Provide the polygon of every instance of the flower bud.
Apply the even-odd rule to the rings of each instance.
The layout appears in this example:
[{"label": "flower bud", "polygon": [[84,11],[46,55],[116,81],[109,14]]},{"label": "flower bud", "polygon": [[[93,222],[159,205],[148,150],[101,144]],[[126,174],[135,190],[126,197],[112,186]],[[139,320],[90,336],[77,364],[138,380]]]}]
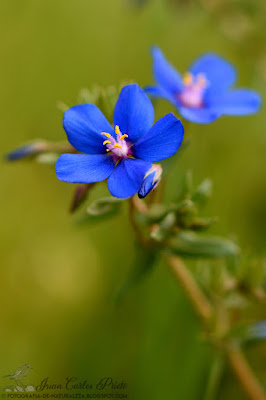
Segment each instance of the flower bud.
[{"label": "flower bud", "polygon": [[74,213],[84,202],[87,198],[90,191],[95,184],[96,183],[91,183],[87,184],[79,184],[75,189],[74,193],[70,207],[70,213]]},{"label": "flower bud", "polygon": [[46,146],[46,142],[40,140],[32,143],[27,144],[16,149],[8,153],[5,157],[6,157],[7,161],[13,161],[20,160],[24,158],[36,155],[43,151]]},{"label": "flower bud", "polygon": [[140,189],[139,190],[138,194],[139,198],[144,198],[148,195],[150,191],[154,190],[158,185],[161,179],[162,172],[162,168],[160,164],[155,165],[154,163],[151,168],[146,174],[144,178]]}]

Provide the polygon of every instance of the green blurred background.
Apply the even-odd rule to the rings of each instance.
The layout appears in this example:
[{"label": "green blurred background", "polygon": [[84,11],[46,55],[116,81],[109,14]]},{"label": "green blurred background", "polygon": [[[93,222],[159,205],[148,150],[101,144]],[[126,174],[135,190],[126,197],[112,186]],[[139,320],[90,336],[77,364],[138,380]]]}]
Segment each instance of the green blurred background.
[{"label": "green blurred background", "polygon": [[[116,305],[112,298],[125,279],[134,261],[134,239],[125,213],[98,225],[78,227],[67,212],[74,185],[59,182],[52,167],[28,163],[6,164],[1,164],[1,218],[0,289],[1,311],[0,338],[0,377],[27,363],[33,366],[32,377],[37,381],[47,376],[56,381],[71,375],[84,377],[93,382],[106,375],[128,382],[128,398],[138,400],[181,399],[194,400],[203,399],[213,352],[202,339],[196,316],[164,264],[160,263],[149,277],[129,293],[121,304]],[[56,107],[58,100],[74,106],[80,89],[94,85],[116,85],[128,79],[143,85],[152,83],[150,48],[153,43],[159,45],[171,61],[183,73],[191,61],[205,51],[215,51],[234,63],[239,73],[238,84],[256,89],[264,96],[266,75],[265,35],[265,2],[239,1],[192,2],[151,0],[139,7],[121,0],[0,0],[0,33],[1,37],[0,86],[1,154],[25,142],[39,138],[58,141],[65,139],[62,123],[62,114]],[[207,126],[190,125],[191,144],[169,175],[167,199],[179,190],[185,171],[192,170],[196,184],[207,176],[214,181],[214,193],[208,207],[208,214],[220,216],[213,232],[225,235],[235,235],[240,245],[249,252],[262,257],[266,255],[265,244],[266,234],[265,105],[258,115],[240,118],[225,117]],[[226,371],[218,399],[245,399],[244,395],[231,373]],[[265,346],[257,345],[248,356],[259,377],[266,381]],[[156,119],[173,108],[161,100],[156,105]],[[98,185],[91,198],[108,193],[105,185]]]}]

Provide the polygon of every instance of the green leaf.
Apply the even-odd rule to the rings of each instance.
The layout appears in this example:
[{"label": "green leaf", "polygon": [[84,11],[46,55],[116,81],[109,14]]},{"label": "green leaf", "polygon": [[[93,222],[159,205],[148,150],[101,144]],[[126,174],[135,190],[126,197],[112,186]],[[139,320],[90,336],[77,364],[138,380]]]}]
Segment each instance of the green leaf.
[{"label": "green leaf", "polygon": [[87,209],[88,216],[89,215],[95,217],[102,216],[111,215],[119,209],[122,199],[117,198],[113,197],[109,196],[111,197],[106,197],[98,199],[91,204]]},{"label": "green leaf", "polygon": [[168,246],[173,252],[183,256],[190,257],[216,258],[220,258],[238,255],[240,251],[237,245],[231,241],[223,238],[218,237],[214,237],[200,236],[194,232],[188,231],[181,231],[173,237],[168,241]]},{"label": "green leaf", "polygon": [[147,224],[152,224],[161,222],[168,214],[173,212],[176,214],[182,213],[183,214],[189,207],[193,206],[193,203],[189,200],[185,200],[181,202],[176,204],[171,204],[168,206],[161,204],[153,204],[145,214],[137,214],[137,218],[140,223]]},{"label": "green leaf", "polygon": [[159,222],[166,216],[169,211],[169,207],[166,206],[162,204],[157,204],[158,203],[151,205],[151,206],[145,214],[142,214],[142,218],[141,222],[144,222],[148,224],[158,223]]},{"label": "green leaf", "polygon": [[225,367],[225,360],[222,354],[218,353],[214,358],[210,369],[209,376],[208,380],[207,381],[206,392],[204,398],[204,400],[213,400],[217,399]]},{"label": "green leaf", "polygon": [[174,227],[176,222],[176,218],[175,214],[172,212],[166,215],[166,216],[158,226],[152,231],[150,237],[154,240],[158,242],[160,242],[167,238],[172,232],[173,227]]},{"label": "green leaf", "polygon": [[212,182],[211,180],[207,178],[199,185],[194,194],[192,198],[193,201],[201,205],[202,204],[204,204],[210,197],[212,193]]},{"label": "green leaf", "polygon": [[144,248],[138,245],[137,245],[134,259],[132,267],[130,272],[124,283],[118,291],[114,299],[116,303],[122,301],[127,293],[136,286],[144,279],[145,279],[148,274],[152,272],[156,264],[157,257],[158,253],[154,249],[150,249]]},{"label": "green leaf", "polygon": [[196,231],[201,231],[209,229],[211,225],[215,223],[217,220],[217,218],[215,217],[210,217],[208,218],[194,218],[191,223],[190,228],[191,230]]},{"label": "green leaf", "polygon": [[121,202],[124,200],[113,197],[109,196],[111,197],[106,197],[98,199],[91,203],[91,204],[87,209],[85,215],[81,216],[77,222],[79,224],[85,224],[102,221],[115,215],[119,212],[121,204]]}]

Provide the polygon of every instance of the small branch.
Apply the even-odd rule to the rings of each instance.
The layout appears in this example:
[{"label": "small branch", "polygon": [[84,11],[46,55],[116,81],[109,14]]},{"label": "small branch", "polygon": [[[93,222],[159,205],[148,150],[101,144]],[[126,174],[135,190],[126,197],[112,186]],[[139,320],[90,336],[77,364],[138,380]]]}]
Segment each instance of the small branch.
[{"label": "small branch", "polygon": [[180,258],[173,256],[167,256],[168,263],[174,275],[180,283],[191,302],[198,314],[202,319],[206,321],[211,319],[213,312],[212,307],[209,301],[197,284],[193,276],[190,272],[186,267]]},{"label": "small branch", "polygon": [[239,380],[242,386],[245,390],[251,400],[266,400],[265,394],[260,384],[249,365],[241,349],[235,346],[231,345],[231,346],[226,348],[226,353],[230,364],[235,373]]},{"label": "small branch", "polygon": [[77,153],[77,151],[70,143],[66,142],[46,142],[43,146],[43,148],[41,152],[54,152],[52,151],[63,153]]},{"label": "small branch", "polygon": [[134,196],[130,198],[131,206],[139,212],[142,213],[146,213],[148,211],[148,207],[146,203],[142,200],[141,200],[136,196]]}]

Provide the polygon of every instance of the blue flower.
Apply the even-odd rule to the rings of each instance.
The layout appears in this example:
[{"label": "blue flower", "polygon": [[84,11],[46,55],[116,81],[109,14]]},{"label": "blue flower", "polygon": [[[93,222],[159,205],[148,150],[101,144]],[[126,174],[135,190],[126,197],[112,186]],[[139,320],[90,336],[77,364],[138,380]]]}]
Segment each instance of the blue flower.
[{"label": "blue flower", "polygon": [[233,66],[221,57],[211,53],[207,53],[196,60],[190,67],[187,73],[182,77],[176,69],[167,61],[162,52],[158,47],[152,47],[153,65],[153,72],[156,86],[149,86],[144,89],[150,96],[164,98],[173,104],[184,118],[193,122],[200,123],[209,123],[217,119],[222,115],[242,115],[251,114],[257,112],[260,106],[261,101],[260,97],[256,92],[246,89],[234,89],[230,88],[236,79],[236,72]]},{"label": "blue flower", "polygon": [[80,152],[86,154],[64,154],[60,156],[56,164],[56,171],[58,179],[66,182],[85,183],[99,182],[108,178],[108,189],[113,196],[120,198],[127,198],[137,193],[141,186],[145,175],[151,167],[153,162],[161,161],[174,155],[180,146],[184,135],[184,130],[180,121],[171,112],[158,120],[153,126],[154,112],[151,101],[142,89],[136,84],[131,84],[123,88],[120,94],[114,110],[114,129],[96,106],[92,104],[75,105],[64,113],[63,125],[70,143]]}]

